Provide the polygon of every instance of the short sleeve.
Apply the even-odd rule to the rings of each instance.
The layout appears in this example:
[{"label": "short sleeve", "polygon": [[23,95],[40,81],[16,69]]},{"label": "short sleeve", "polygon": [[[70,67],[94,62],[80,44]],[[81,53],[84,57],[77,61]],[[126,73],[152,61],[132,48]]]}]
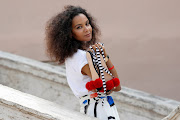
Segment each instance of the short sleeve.
[{"label": "short sleeve", "polygon": [[86,55],[86,51],[80,50],[78,50],[78,51],[75,57],[76,57],[76,63],[78,64],[75,65],[77,69],[76,69],[78,73],[81,73],[82,68],[87,64],[88,64],[87,58]]}]

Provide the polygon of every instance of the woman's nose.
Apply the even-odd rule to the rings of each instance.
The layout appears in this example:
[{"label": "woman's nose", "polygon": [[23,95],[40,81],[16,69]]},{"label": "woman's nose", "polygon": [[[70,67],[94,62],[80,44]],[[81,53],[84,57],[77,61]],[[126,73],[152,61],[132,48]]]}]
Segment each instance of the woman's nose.
[{"label": "woman's nose", "polygon": [[85,26],[84,29],[85,32],[89,31],[88,30],[88,26]]}]

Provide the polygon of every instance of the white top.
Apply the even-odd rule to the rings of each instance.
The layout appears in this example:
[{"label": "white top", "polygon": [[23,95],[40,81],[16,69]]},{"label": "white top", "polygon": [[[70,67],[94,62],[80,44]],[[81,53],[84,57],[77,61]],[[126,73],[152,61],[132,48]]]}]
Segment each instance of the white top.
[{"label": "white top", "polygon": [[66,58],[65,62],[66,70],[66,75],[68,83],[73,92],[75,96],[79,98],[79,97],[89,94],[93,93],[90,91],[89,93],[85,86],[87,82],[91,81],[91,79],[88,75],[84,75],[81,73],[81,69],[87,64],[88,64],[88,62],[86,56],[86,51],[79,49],[78,50],[72,57]]}]

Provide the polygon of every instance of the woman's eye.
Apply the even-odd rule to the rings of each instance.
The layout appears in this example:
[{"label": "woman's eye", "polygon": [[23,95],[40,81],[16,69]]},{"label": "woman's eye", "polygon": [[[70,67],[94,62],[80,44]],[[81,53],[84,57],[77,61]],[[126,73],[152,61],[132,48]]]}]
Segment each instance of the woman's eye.
[{"label": "woman's eye", "polygon": [[80,26],[79,26],[75,29],[80,29],[82,27]]},{"label": "woman's eye", "polygon": [[89,24],[89,22],[85,24],[88,26]]}]

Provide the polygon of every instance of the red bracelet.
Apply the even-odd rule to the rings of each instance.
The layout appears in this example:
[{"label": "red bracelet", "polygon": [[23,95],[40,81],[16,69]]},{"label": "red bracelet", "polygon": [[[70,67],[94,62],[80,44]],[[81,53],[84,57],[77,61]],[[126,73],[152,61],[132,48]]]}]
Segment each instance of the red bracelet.
[{"label": "red bracelet", "polygon": [[110,68],[107,69],[111,70],[115,67],[114,66]]}]

